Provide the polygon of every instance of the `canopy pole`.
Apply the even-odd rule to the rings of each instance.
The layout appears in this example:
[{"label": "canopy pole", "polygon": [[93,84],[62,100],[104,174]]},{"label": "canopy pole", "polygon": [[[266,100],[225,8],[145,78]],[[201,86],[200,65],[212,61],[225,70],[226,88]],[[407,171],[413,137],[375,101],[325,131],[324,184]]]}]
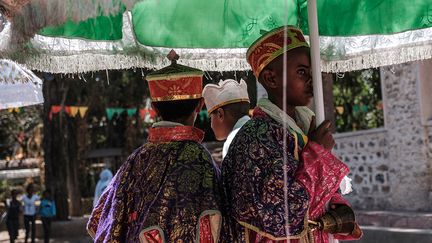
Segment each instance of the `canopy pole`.
[{"label": "canopy pole", "polygon": [[320,59],[320,54],[318,26],[317,9],[316,0],[307,0],[308,17],[309,31],[309,35],[311,50],[311,59],[312,71],[313,85],[314,101],[314,105],[316,116],[317,126],[325,120],[324,106],[323,91],[321,70]]}]

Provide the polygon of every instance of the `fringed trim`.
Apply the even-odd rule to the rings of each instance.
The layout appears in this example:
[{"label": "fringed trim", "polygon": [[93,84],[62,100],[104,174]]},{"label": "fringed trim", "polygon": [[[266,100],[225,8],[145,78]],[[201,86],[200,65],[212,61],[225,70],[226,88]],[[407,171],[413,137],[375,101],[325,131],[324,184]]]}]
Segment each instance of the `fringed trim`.
[{"label": "fringed trim", "polygon": [[330,61],[321,61],[321,70],[324,72],[334,73],[339,72],[346,72],[356,70],[399,64],[415,61],[428,59],[432,58],[432,43],[427,45],[402,47],[379,51],[368,51],[373,53],[368,53],[352,57],[346,60]]},{"label": "fringed trim", "polygon": [[[29,69],[55,73],[79,73],[110,69],[121,69],[144,68],[148,68],[159,69],[167,65],[169,65],[167,61],[161,58],[146,57],[135,55],[131,55],[115,54],[111,55],[103,54],[96,54],[86,53],[88,54],[83,54],[68,56],[52,56],[48,54],[39,54],[36,56],[20,57],[21,62],[26,65]],[[189,66],[204,70],[213,71],[242,70],[248,70],[249,66],[244,59],[223,59],[211,60],[207,59],[199,60],[193,60],[183,59],[179,61],[180,64]]]},{"label": "fringed trim", "polygon": [[[208,71],[221,71],[250,70],[250,66],[246,60],[246,54],[247,48],[216,48],[212,49],[196,48],[155,47],[141,45],[136,39],[133,29],[130,11],[123,14],[123,39],[114,41],[94,41],[77,38],[73,39],[57,37],[49,37],[37,35],[31,41],[31,45],[27,49],[16,51],[12,37],[14,28],[9,22],[0,34],[0,56],[12,59],[25,64],[32,69],[56,73],[77,73],[110,69],[147,68],[160,68],[170,64],[165,55],[173,48],[181,57],[179,63]],[[432,28],[426,28],[388,35],[371,35],[339,37],[320,36],[321,62],[321,71],[326,72],[342,72],[403,63],[407,62],[432,58]],[[132,5],[134,0],[129,0]]]},{"label": "fringed trim", "polygon": [[[29,69],[55,73],[78,73],[110,69],[150,68],[159,69],[170,64],[165,57],[151,55],[147,53],[142,56],[135,54],[104,54],[90,53],[62,56],[53,56],[48,53],[25,56],[19,58]],[[350,71],[404,63],[413,61],[429,59],[432,58],[432,45],[428,46],[421,46],[407,47],[387,50],[370,54],[365,54],[353,57],[347,60],[329,61],[321,61],[321,68],[323,72],[345,72]],[[191,53],[192,60],[183,56],[179,63],[185,65],[208,71],[231,71],[250,70],[250,66],[245,59],[236,57],[232,58],[226,57],[218,58],[201,56],[202,59],[195,59]]]}]

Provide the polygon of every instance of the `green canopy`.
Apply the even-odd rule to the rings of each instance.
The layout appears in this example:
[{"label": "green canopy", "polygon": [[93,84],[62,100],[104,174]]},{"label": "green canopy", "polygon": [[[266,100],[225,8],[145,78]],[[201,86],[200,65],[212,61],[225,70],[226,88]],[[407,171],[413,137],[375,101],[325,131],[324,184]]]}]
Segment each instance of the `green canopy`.
[{"label": "green canopy", "polygon": [[[239,70],[250,69],[244,57],[248,46],[259,37],[261,30],[269,30],[285,24],[297,25],[308,35],[307,14],[307,4],[305,0],[271,1],[245,0],[219,1],[185,0],[146,0],[136,4],[130,11],[111,16],[101,16],[77,23],[70,21],[61,26],[45,28],[31,40],[24,51],[13,53],[10,57],[23,63],[32,69],[63,73],[79,72],[106,69],[140,67],[151,67],[158,68],[169,63],[164,57],[172,48],[180,55],[180,63],[207,70]],[[322,71],[338,72],[400,63],[428,58],[432,58],[432,2],[423,0],[368,0],[358,1],[336,0],[317,0],[318,12]]]}]

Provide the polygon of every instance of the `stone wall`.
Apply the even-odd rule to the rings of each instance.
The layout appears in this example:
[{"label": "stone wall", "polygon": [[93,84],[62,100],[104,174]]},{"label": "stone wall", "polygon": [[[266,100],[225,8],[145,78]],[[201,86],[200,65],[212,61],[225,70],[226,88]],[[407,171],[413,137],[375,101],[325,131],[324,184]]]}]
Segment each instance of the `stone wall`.
[{"label": "stone wall", "polygon": [[350,176],[352,180],[354,191],[346,197],[356,208],[365,209],[372,207],[379,208],[386,208],[385,199],[391,192],[391,184],[389,178],[389,174],[390,168],[388,163],[389,153],[386,149],[388,145],[387,138],[387,132],[383,129],[376,129],[367,131],[338,134],[334,135],[338,144],[335,148],[335,152],[341,160],[345,162],[350,168]]},{"label": "stone wall", "polygon": [[[334,135],[338,145],[334,150],[339,157],[348,164],[351,169],[350,175],[353,180],[354,192],[346,197],[356,208],[372,210],[432,211],[432,158],[432,127],[427,124],[422,123],[420,107],[421,100],[419,84],[426,80],[420,80],[419,69],[427,67],[415,62],[405,64],[381,68],[381,80],[382,84],[385,119],[385,127],[381,129]],[[432,70],[432,65],[428,65],[429,69]]]}]

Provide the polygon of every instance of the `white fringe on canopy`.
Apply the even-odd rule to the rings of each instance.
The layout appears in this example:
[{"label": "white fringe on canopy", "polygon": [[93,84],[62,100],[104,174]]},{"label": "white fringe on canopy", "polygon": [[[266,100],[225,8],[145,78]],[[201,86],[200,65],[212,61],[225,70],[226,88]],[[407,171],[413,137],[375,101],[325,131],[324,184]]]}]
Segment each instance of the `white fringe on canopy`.
[{"label": "white fringe on canopy", "polygon": [[[77,73],[109,69],[140,68],[159,68],[170,64],[164,56],[173,48],[161,47],[152,47],[139,44],[134,35],[131,23],[131,17],[129,13],[125,13],[123,17],[123,39],[116,41],[91,41],[82,39],[56,38],[37,35],[31,40],[29,49],[24,52],[16,53],[8,57],[22,63],[31,69],[55,73]],[[389,35],[371,35],[347,37],[320,37],[321,55],[321,68],[323,72],[343,72],[402,63],[432,58],[432,27]],[[245,59],[247,48],[223,49],[175,48],[180,57],[179,63],[208,71],[220,71],[249,70],[250,66]],[[4,31],[0,34],[0,38],[10,38],[7,25]],[[0,54],[8,47],[2,42],[0,46]]]}]

